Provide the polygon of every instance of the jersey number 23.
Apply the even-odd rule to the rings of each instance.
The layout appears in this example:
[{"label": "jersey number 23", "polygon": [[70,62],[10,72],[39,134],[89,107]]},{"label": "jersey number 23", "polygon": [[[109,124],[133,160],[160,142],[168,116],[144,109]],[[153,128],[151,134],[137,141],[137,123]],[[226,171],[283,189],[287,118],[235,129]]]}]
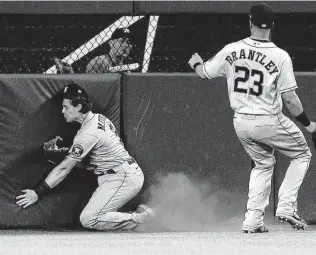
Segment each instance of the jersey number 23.
[{"label": "jersey number 23", "polygon": [[254,84],[250,84],[251,86],[249,93],[250,95],[259,96],[262,94],[263,88],[262,84],[263,82],[263,72],[259,70],[254,69],[250,70],[246,67],[240,66],[235,66],[235,73],[241,74],[241,76],[237,77],[234,82],[234,91],[236,92],[243,93],[247,94],[247,89],[239,87],[239,83],[243,83],[252,82],[248,80],[251,76]]}]

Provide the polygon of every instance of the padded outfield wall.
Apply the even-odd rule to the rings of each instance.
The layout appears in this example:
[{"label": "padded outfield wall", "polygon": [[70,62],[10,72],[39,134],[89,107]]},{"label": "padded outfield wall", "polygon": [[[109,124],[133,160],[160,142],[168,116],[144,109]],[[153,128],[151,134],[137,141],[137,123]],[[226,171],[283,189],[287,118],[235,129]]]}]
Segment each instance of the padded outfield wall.
[{"label": "padded outfield wall", "polygon": [[[239,142],[233,129],[232,120],[233,113],[229,105],[225,80],[221,78],[212,80],[201,80],[192,74],[124,74],[123,78],[118,74],[104,76],[74,75],[47,76],[43,75],[0,75],[1,93],[0,124],[0,167],[0,228],[56,228],[79,227],[79,216],[80,212],[96,187],[96,178],[89,172],[78,169],[74,170],[68,178],[40,202],[24,211],[15,205],[14,198],[22,188],[33,187],[49,173],[53,166],[46,162],[41,150],[43,142],[56,135],[60,135],[70,144],[78,126],[66,124],[61,115],[60,102],[60,94],[64,86],[74,81],[85,87],[92,98],[95,111],[104,113],[112,120],[120,131],[127,148],[140,164],[145,174],[145,184],[140,194],[126,206],[132,209],[141,201],[157,206],[167,198],[170,206],[181,207],[183,215],[188,211],[194,214],[199,210],[201,214],[220,222],[238,218],[237,223],[241,223],[246,206],[249,175],[252,164]],[[299,195],[299,210],[304,218],[312,222],[316,219],[314,202],[316,174],[314,169],[316,165],[314,156]],[[299,85],[298,93],[308,114],[315,120],[315,90],[313,86],[315,79],[314,74],[296,74]],[[277,191],[289,161],[277,153],[278,162],[275,170],[270,201],[266,216],[267,220],[272,220],[277,199]],[[169,190],[156,188],[158,183],[167,176],[173,176],[168,183]],[[308,143],[312,146],[310,136],[305,133]],[[158,196],[161,200],[152,199]],[[208,221],[205,217],[202,222]]]},{"label": "padded outfield wall", "polygon": [[[233,113],[229,105],[226,82],[224,78],[220,78],[212,80],[201,80],[193,74],[179,74],[129,74],[124,77],[124,108],[123,112],[127,147],[136,155],[147,173],[147,182],[154,182],[155,176],[164,173],[182,171],[198,183],[201,179],[209,181],[211,191],[218,197],[218,216],[229,217],[236,215],[242,217],[246,204],[251,163],[235,134],[232,122]],[[316,180],[316,159],[313,155],[310,167],[299,194],[298,203],[298,209],[302,216],[310,222],[316,222],[316,206],[314,199],[316,192],[315,184]],[[296,77],[299,85],[298,94],[301,98],[304,107],[311,119],[316,119],[315,107],[315,73],[297,73]],[[272,181],[272,190],[266,218],[273,216],[277,204],[278,190],[290,160],[276,152],[277,162]],[[310,135],[302,128],[313,154],[315,154]],[[299,125],[289,114],[285,108],[283,112]]]},{"label": "padded outfield wall", "polygon": [[94,190],[97,186],[96,179],[90,172],[75,168],[62,184],[57,187],[51,193],[38,203],[25,211],[15,204],[15,197],[21,193],[20,189],[33,188],[46,177],[54,165],[48,162],[44,155],[42,147],[43,143],[58,135],[63,138],[66,147],[72,144],[72,140],[77,131],[79,126],[73,123],[68,124],[64,121],[61,110],[63,88],[71,82],[75,82],[84,87],[91,96],[94,111],[103,113],[109,117],[120,131],[120,74],[113,74],[105,76],[73,75],[48,76],[44,75],[0,75],[0,96],[1,100],[0,115],[0,228],[44,228],[73,227],[79,225],[79,215]]}]

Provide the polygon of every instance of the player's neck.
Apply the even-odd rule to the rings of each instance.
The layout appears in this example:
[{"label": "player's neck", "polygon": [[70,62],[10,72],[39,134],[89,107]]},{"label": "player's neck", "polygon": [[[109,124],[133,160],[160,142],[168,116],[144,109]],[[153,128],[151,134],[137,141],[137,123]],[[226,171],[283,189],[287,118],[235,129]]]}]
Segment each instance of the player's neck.
[{"label": "player's neck", "polygon": [[92,113],[90,110],[88,113],[80,115],[77,121],[77,122],[81,124],[81,125],[88,120],[91,119],[92,115]]},{"label": "player's neck", "polygon": [[268,30],[261,30],[257,29],[253,29],[251,30],[251,34],[250,38],[255,40],[264,41],[270,41],[270,31]]}]

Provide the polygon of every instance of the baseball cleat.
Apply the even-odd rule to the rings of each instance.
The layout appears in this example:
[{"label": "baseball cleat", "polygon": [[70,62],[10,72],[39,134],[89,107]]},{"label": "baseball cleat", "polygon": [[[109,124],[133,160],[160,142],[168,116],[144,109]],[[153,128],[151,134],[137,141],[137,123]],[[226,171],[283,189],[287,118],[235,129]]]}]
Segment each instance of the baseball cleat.
[{"label": "baseball cleat", "polygon": [[143,204],[141,204],[137,207],[135,217],[135,222],[139,223],[143,223],[149,220],[149,219],[154,217],[155,215],[154,211],[150,208]]},{"label": "baseball cleat", "polygon": [[285,222],[289,223],[292,227],[293,228],[299,230],[305,230],[307,228],[307,224],[305,220],[301,219],[296,213],[292,216],[284,215],[277,215],[276,218],[281,222]]},{"label": "baseball cleat", "polygon": [[267,227],[266,229],[265,226],[262,226],[255,229],[251,230],[242,230],[243,233],[251,234],[256,233],[267,233],[268,231]]},{"label": "baseball cleat", "polygon": [[143,204],[142,204],[138,205],[138,206],[136,210],[137,213],[145,213],[145,212],[150,215],[153,216],[154,216],[154,211],[150,208],[147,206]]}]

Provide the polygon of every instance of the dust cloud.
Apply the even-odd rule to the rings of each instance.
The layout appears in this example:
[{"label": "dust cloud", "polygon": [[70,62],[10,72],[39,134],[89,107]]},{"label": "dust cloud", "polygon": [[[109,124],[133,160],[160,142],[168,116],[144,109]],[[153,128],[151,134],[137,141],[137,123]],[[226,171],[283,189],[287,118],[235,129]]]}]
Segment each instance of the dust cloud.
[{"label": "dust cloud", "polygon": [[183,173],[170,173],[157,177],[157,182],[148,189],[149,199],[148,205],[155,210],[155,217],[148,223],[143,226],[141,230],[162,231],[209,231],[222,229],[223,230],[236,230],[240,229],[242,221],[245,203],[240,203],[241,199],[239,195],[226,193],[218,190],[214,191],[213,185],[208,181],[195,180]]}]

